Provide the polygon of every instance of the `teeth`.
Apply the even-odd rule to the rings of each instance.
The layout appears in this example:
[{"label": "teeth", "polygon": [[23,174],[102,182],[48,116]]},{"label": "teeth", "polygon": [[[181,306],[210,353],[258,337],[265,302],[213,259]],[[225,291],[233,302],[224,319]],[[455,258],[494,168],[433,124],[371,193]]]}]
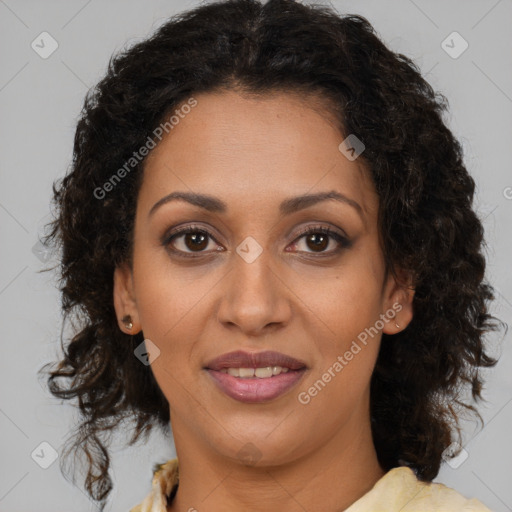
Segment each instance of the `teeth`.
[{"label": "teeth", "polygon": [[244,378],[249,378],[254,377],[255,371],[253,368],[239,368],[239,377]]},{"label": "teeth", "polygon": [[255,369],[254,373],[256,377],[261,378],[267,378],[272,377],[273,373],[273,371],[272,367],[266,367],[264,368],[259,368]]},{"label": "teeth", "polygon": [[267,378],[278,375],[282,373],[287,373],[290,369],[278,366],[268,366],[270,367],[252,368],[223,368],[220,370],[222,373],[226,373],[232,376],[242,378]]}]

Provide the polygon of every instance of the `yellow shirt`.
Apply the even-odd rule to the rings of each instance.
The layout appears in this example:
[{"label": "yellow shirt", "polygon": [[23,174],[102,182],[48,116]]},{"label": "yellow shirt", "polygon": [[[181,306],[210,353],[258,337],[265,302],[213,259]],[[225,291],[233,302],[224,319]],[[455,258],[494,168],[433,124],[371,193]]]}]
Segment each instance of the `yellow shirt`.
[{"label": "yellow shirt", "polygon": [[[492,512],[477,499],[468,499],[453,489],[438,483],[428,483],[418,480],[412,470],[407,467],[398,467],[389,471],[380,479],[376,483],[373,488],[344,511],[347,512]],[[167,497],[177,490],[179,476],[177,459],[172,459],[158,466],[153,476],[152,489],[141,504],[131,509],[130,512],[167,512]]]}]

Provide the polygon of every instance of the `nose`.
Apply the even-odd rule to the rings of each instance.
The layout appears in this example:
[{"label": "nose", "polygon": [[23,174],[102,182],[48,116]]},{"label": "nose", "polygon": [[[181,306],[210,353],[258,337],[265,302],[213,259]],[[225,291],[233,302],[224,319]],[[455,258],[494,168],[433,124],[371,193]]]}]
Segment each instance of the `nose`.
[{"label": "nose", "polygon": [[269,251],[265,250],[252,262],[247,261],[237,253],[233,254],[230,270],[225,277],[221,288],[222,296],[219,307],[217,318],[228,329],[241,331],[245,336],[262,336],[278,329],[283,328],[289,323],[292,309],[290,302],[292,293],[284,281],[282,275],[272,261],[272,256]]}]

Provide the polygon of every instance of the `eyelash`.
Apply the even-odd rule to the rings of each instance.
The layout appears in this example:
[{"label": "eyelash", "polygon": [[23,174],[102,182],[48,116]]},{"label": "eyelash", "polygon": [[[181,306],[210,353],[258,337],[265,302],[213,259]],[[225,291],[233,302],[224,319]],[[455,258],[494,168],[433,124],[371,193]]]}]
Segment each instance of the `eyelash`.
[{"label": "eyelash", "polygon": [[[352,243],[349,239],[328,227],[322,226],[310,226],[300,232],[293,242],[293,244],[310,234],[321,234],[328,235],[338,243],[340,247],[334,250],[319,253],[309,252],[306,254],[317,254],[317,257],[322,257],[331,256],[338,253],[342,250],[350,247]],[[213,236],[206,229],[193,225],[189,225],[177,229],[163,239],[162,243],[165,247],[169,247],[176,238],[185,234],[198,233],[211,238],[214,242],[218,243]],[[173,249],[171,247],[170,251],[184,258],[195,258],[200,257],[206,253],[202,251],[188,253],[184,251]]]}]

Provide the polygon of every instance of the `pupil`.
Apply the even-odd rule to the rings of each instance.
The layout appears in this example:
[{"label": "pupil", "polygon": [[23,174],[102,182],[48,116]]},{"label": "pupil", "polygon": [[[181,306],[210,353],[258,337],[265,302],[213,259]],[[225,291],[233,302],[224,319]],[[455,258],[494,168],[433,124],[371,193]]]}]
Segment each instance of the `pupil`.
[{"label": "pupil", "polygon": [[[325,247],[325,242],[327,238],[325,235],[321,234],[313,234],[309,236],[309,242],[313,242],[314,247],[324,249]],[[315,242],[314,240],[316,237],[317,241]],[[322,240],[317,240],[320,239]]]},{"label": "pupil", "polygon": [[[195,248],[196,249],[203,249],[205,248],[207,244],[205,245],[206,236],[204,234],[198,233],[192,233],[194,234],[190,234],[186,235],[187,246],[191,249]],[[192,242],[191,246],[189,246],[188,242],[190,242],[191,240]]]}]

